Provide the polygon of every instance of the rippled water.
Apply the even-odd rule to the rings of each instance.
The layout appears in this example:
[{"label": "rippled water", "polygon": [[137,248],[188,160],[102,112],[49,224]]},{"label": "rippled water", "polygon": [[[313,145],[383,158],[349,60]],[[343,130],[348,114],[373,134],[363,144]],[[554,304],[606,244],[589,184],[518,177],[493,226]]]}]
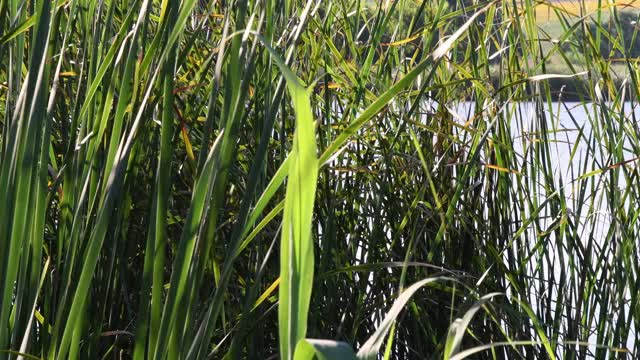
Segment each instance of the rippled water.
[{"label": "rippled water", "polygon": [[[537,190],[541,200],[547,196],[564,196],[567,207],[567,217],[576,223],[577,230],[575,236],[585,243],[591,238],[594,244],[591,272],[602,275],[597,286],[618,287],[618,281],[602,271],[602,262],[613,263],[615,245],[611,244],[621,238],[618,219],[620,214],[612,213],[619,209],[640,206],[633,195],[624,200],[621,195],[629,185],[629,178],[622,175],[617,178],[617,187],[610,184],[615,178],[609,176],[609,170],[626,166],[635,168],[637,159],[640,155],[640,150],[633,147],[640,135],[638,123],[640,116],[640,106],[628,102],[623,104],[561,103],[537,105],[530,103],[509,104],[502,109],[505,118],[511,119],[511,137],[514,141],[513,149],[520,157],[519,164],[523,167],[532,160],[531,153],[534,142],[546,142],[549,146],[548,158],[553,170],[552,179],[534,179],[540,183],[536,190],[534,184],[529,187],[530,191]],[[547,265],[541,265],[533,256],[526,273],[541,274],[542,281],[536,286],[549,292],[552,299],[559,302],[557,285],[547,283],[547,279],[559,279],[562,267],[567,270],[571,267],[569,263],[576,254],[576,250],[568,252],[563,246],[558,244],[552,231],[548,244],[552,244],[552,252],[544,261]],[[474,103],[464,103],[451,110],[463,122],[475,113]],[[559,220],[558,216],[554,218],[546,209],[538,215],[541,229],[551,229]],[[635,328],[632,324],[627,343],[628,349],[635,355]],[[549,195],[546,181],[552,181],[555,189],[562,190],[562,194]],[[632,292],[639,291],[624,284],[624,298],[630,301]],[[578,200],[579,192],[586,190],[589,195],[584,203]],[[593,333],[588,340],[591,344],[597,342],[595,325],[591,324]],[[611,191],[615,192],[616,201],[623,201],[613,206],[609,200]],[[533,226],[528,229],[531,239],[537,239],[537,231]],[[620,312],[609,312],[613,324],[618,320]],[[628,301],[622,314],[630,312]],[[584,179],[592,182],[585,186]],[[538,162],[540,154],[533,157]],[[615,152],[621,153],[622,157],[616,156]],[[601,253],[596,249],[605,249]],[[538,309],[534,302],[534,311]]]}]

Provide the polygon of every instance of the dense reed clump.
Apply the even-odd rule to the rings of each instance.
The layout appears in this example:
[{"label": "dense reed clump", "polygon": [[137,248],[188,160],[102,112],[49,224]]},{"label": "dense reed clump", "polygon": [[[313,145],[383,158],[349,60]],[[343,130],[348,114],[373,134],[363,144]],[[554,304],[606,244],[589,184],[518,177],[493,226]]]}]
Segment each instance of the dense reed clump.
[{"label": "dense reed clump", "polygon": [[637,167],[640,149],[637,103],[639,73],[636,59],[637,13],[612,1],[558,1],[277,0],[0,0],[0,358],[166,359],[199,358],[366,359],[466,358],[515,359],[633,359],[638,357],[640,192]]}]

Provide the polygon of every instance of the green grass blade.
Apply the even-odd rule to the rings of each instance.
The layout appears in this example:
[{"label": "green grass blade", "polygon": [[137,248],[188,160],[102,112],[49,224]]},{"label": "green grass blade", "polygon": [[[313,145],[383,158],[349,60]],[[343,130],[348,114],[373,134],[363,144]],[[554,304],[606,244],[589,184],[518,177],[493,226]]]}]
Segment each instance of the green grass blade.
[{"label": "green grass blade", "polygon": [[428,278],[413,284],[405,289],[398,297],[377,329],[361,347],[357,354],[358,359],[363,360],[370,360],[376,358],[387,334],[392,327],[401,311],[410,300],[413,295],[421,288],[428,284],[443,280],[450,280],[441,276],[440,278]]},{"label": "green grass blade", "polygon": [[310,91],[304,87],[299,79],[286,66],[273,50],[263,41],[278,65],[287,82],[287,86],[294,106],[296,117],[296,127],[290,158],[287,187],[284,204],[280,258],[281,258],[280,268],[279,305],[278,309],[279,319],[280,352],[283,359],[293,359],[296,344],[306,336],[307,321],[313,281],[314,262],[312,228],[311,229],[318,172],[318,163],[314,122],[309,99]]}]

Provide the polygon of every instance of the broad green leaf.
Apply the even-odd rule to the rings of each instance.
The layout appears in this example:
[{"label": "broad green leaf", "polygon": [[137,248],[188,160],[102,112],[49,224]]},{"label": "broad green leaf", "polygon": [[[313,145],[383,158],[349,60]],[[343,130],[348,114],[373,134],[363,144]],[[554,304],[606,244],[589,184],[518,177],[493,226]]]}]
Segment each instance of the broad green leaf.
[{"label": "broad green leaf", "polygon": [[311,339],[301,339],[296,346],[294,360],[355,360],[358,358],[349,344],[342,342],[329,340]]},{"label": "broad green leaf", "polygon": [[268,48],[286,80],[289,93],[293,102],[296,118],[296,127],[292,147],[289,156],[288,181],[284,203],[280,258],[280,276],[278,316],[279,320],[280,352],[282,359],[293,359],[294,347],[306,334],[308,313],[313,283],[314,262],[312,230],[312,220],[318,172],[318,163],[315,133],[315,126],[310,101],[311,90],[304,87],[300,79],[289,70],[274,50],[263,40],[264,45]]}]

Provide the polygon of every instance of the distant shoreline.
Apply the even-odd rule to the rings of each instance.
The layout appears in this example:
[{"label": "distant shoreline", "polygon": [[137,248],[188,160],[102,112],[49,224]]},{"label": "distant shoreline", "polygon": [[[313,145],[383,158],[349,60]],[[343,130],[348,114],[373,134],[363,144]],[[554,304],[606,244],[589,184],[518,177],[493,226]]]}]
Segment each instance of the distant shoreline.
[{"label": "distant shoreline", "polygon": [[[568,101],[590,101],[594,100],[590,95],[590,89],[586,88],[587,82],[580,78],[552,78],[550,79],[544,80],[540,83],[547,83],[550,89],[552,100],[556,101],[560,99]],[[625,79],[619,78],[614,79],[614,86],[619,89],[623,84]],[[500,83],[496,77],[492,77],[491,82],[496,90],[498,90],[498,84]],[[636,96],[633,93],[633,88],[629,86],[629,81],[627,81],[628,91],[629,96]],[[527,86],[531,87],[531,83]]]}]

